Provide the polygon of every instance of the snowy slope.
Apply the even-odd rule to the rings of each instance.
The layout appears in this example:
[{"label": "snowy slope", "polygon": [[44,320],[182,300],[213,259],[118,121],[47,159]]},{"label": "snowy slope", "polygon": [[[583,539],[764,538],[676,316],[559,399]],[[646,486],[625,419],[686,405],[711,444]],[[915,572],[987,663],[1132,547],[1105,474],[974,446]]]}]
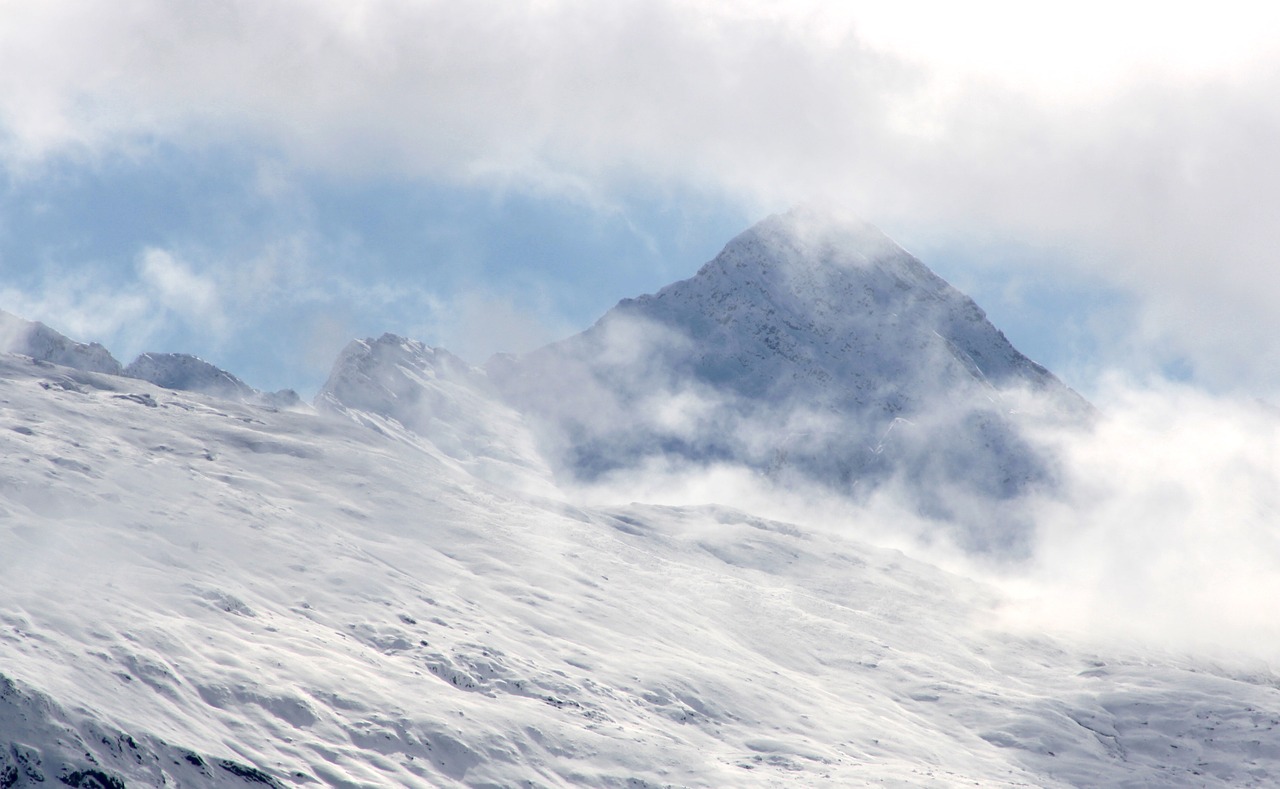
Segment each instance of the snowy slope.
[{"label": "snowy slope", "polygon": [[581,477],[590,478],[635,466],[650,457],[681,457],[697,463],[728,462],[819,481],[844,492],[864,491],[896,478],[919,497],[923,509],[946,516],[949,501],[966,497],[1011,499],[1052,478],[1051,464],[1024,434],[1044,419],[1085,419],[1091,407],[1046,370],[1018,352],[975,304],[870,225],[808,208],[766,219],[734,239],[693,277],[646,296],[622,302],[585,333],[521,357],[496,357],[487,367],[494,381],[512,402],[539,421],[545,447]]},{"label": "snowy slope", "polygon": [[1101,654],[1069,643],[1000,629],[1001,597],[992,589],[851,538],[857,523],[834,533],[717,507],[577,506],[485,482],[441,451],[338,414],[270,410],[122,378],[42,366],[11,355],[0,359],[0,776],[5,785],[158,786],[326,785],[331,786],[1266,786],[1280,773],[1280,693],[1275,676],[1149,653]]},{"label": "snowy slope", "polygon": [[126,367],[122,374],[129,377],[148,381],[164,388],[177,390],[198,392],[220,398],[280,407],[293,407],[302,404],[296,392],[287,389],[272,393],[265,393],[251,387],[234,375],[192,355],[179,353],[143,353]]},{"label": "snowy slope", "polygon": [[338,356],[330,375],[314,400],[318,410],[338,414],[457,462],[471,474],[520,490],[555,495],[551,474],[520,415],[501,402],[482,372],[445,350],[387,333],[380,337],[352,341]]}]

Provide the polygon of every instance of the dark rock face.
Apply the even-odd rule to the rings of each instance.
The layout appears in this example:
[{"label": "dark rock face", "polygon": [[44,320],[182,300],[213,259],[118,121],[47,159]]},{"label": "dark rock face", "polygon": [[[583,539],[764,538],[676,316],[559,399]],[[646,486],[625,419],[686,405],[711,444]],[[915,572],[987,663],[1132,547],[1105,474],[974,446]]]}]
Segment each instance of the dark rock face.
[{"label": "dark rock face", "polygon": [[148,381],[163,388],[185,391],[196,391],[228,399],[250,399],[258,392],[235,376],[197,357],[188,354],[168,353],[144,353],[139,356],[123,370],[125,376]]},{"label": "dark rock face", "polygon": [[207,760],[189,749],[174,746],[154,736],[132,736],[94,719],[92,713],[83,709],[66,709],[51,698],[0,674],[0,789],[61,785],[86,789],[123,789],[127,786],[240,786],[251,784],[281,787],[280,781],[260,769],[229,759],[215,760],[223,772],[210,771]]}]

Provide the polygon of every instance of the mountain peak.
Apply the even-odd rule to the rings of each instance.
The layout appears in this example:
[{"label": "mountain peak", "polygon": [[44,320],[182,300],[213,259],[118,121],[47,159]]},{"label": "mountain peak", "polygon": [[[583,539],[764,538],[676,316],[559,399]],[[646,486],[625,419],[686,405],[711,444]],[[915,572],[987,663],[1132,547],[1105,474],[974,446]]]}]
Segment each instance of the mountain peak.
[{"label": "mountain peak", "polygon": [[262,392],[250,386],[234,375],[194,355],[182,353],[160,353],[148,352],[140,355],[120,373],[126,377],[144,380],[166,389],[197,392],[220,398],[275,407],[294,407],[302,403],[295,391],[287,389],[272,393]]},{"label": "mountain peak", "polygon": [[422,420],[447,418],[449,414],[438,412],[443,401],[430,411],[419,407],[424,396],[424,386],[434,391],[455,386],[471,388],[474,376],[469,365],[443,348],[434,348],[421,342],[385,332],[381,337],[352,340],[341,352],[328,379],[317,395],[316,404],[331,410],[341,408],[358,409],[380,414],[395,419],[411,429]]},{"label": "mountain peak", "polygon": [[[622,301],[619,314],[640,315],[665,325],[680,324],[690,328],[702,347],[742,345],[740,336],[731,343],[727,335],[741,328],[769,348],[753,351],[759,359],[776,353],[814,374],[813,366],[840,365],[849,352],[871,361],[869,372],[875,374],[912,355],[892,342],[894,338],[915,337],[917,346],[941,345],[955,361],[989,384],[1022,383],[1037,389],[1065,388],[1047,370],[1019,353],[973,300],[959,291],[874,226],[847,213],[830,209],[808,206],[768,217],[734,238],[692,278],[669,285],[655,294]],[[750,349],[738,347],[732,352],[745,365]]]},{"label": "mountain peak", "polygon": [[121,364],[99,343],[84,344],[73,340],[39,322],[29,321],[0,309],[0,352],[21,354],[43,362],[47,362],[90,372],[121,375]]},{"label": "mountain peak", "polygon": [[769,245],[776,250],[790,249],[795,258],[810,261],[837,259],[850,262],[859,258],[868,261],[889,254],[905,252],[901,247],[878,228],[855,214],[841,209],[813,204],[806,204],[787,211],[771,215],[761,220],[729,242],[728,247],[742,240],[753,239]]},{"label": "mountain peak", "polygon": [[807,206],[765,218],[731,240],[720,254],[701,269],[696,276],[740,278],[764,278],[778,280],[784,285],[787,277],[807,277],[811,281],[818,272],[828,277],[842,270],[856,270],[872,266],[893,267],[916,284],[936,288],[944,283],[875,226],[849,213]]},{"label": "mountain peak", "polygon": [[586,332],[523,357],[496,360],[488,367],[493,380],[512,402],[544,424],[544,434],[559,435],[562,461],[577,474],[589,478],[637,466],[656,456],[698,463],[732,462],[765,471],[795,474],[848,493],[904,479],[930,508],[944,510],[967,494],[1011,500],[1052,475],[1044,459],[1024,441],[1021,391],[1033,391],[1044,412],[1074,418],[1090,407],[1044,368],[1019,353],[976,304],[871,225],[843,214],[808,207],[769,217],[733,239],[694,276],[647,295],[622,301]]}]

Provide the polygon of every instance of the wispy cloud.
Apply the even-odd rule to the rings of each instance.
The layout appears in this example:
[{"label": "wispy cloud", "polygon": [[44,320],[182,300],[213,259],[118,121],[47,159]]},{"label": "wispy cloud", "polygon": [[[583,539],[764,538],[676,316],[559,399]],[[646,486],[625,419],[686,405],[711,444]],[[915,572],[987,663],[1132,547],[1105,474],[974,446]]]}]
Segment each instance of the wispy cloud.
[{"label": "wispy cloud", "polygon": [[189,265],[168,251],[155,248],[147,248],[142,252],[137,265],[138,279],[157,309],[171,313],[185,321],[192,322],[217,335],[226,331],[227,318],[222,307],[223,296],[212,277],[195,272]]},{"label": "wispy cloud", "polygon": [[1258,401],[1209,395],[1185,386],[1111,380],[1100,421],[1090,433],[1062,437],[1068,472],[1062,497],[1045,502],[1037,512],[1038,546],[1035,561],[1009,587],[1025,596],[1011,617],[1026,616],[1039,627],[1047,622],[1101,639],[1134,638],[1228,656],[1273,657],[1280,644],[1280,632],[1269,603],[1280,591],[1280,533],[1275,529],[1280,513],[1280,408]]},{"label": "wispy cloud", "polygon": [[0,39],[0,153],[14,174],[51,156],[114,157],[155,138],[190,146],[238,140],[285,151],[292,162],[352,179],[391,174],[544,192],[613,209],[611,195],[635,182],[707,190],[746,205],[776,207],[805,196],[835,197],[872,219],[920,236],[945,228],[1074,250],[1052,262],[1136,293],[1142,334],[1209,382],[1275,389],[1280,320],[1271,306],[1280,281],[1273,259],[1280,200],[1273,186],[1280,172],[1277,55],[1266,38],[1275,14],[1250,3],[1208,15],[1163,7],[1084,4],[1067,15],[1010,4],[907,4],[893,11],[867,4],[586,3],[232,2],[206,8],[143,0],[124,15],[115,3],[6,3]]},{"label": "wispy cloud", "polygon": [[[81,341],[110,341],[109,350],[118,353],[122,345],[129,346],[144,343],[161,328],[153,300],[139,283],[118,284],[115,278],[90,266],[71,271],[55,268],[46,269],[43,282],[32,288],[5,287],[0,290],[0,307],[27,319],[44,318],[54,329]],[[47,316],[57,316],[57,321],[52,320]]]},{"label": "wispy cloud", "polygon": [[[123,273],[107,266],[73,261],[58,261],[41,266],[38,275],[25,285],[9,285],[0,290],[0,307],[24,317],[42,320],[76,340],[101,342],[126,362],[135,354],[149,350],[196,352],[215,359],[229,342],[243,340],[245,332],[260,328],[263,322],[300,305],[320,305],[342,301],[373,304],[372,308],[424,296],[410,289],[384,290],[343,277],[315,265],[306,239],[291,237],[271,241],[246,258],[229,260],[212,256],[208,250],[145,247],[136,255],[131,268]],[[338,343],[327,351],[329,364]],[[305,327],[287,327],[296,335]]]},{"label": "wispy cloud", "polygon": [[[1280,594],[1280,531],[1280,408],[1253,400],[1208,394],[1186,386],[1111,378],[1100,400],[1101,414],[1090,429],[1054,432],[1050,439],[1060,460],[1058,484],[1020,501],[1026,552],[1015,556],[975,552],[957,542],[956,524],[923,513],[920,486],[888,483],[868,497],[853,498],[795,476],[782,481],[730,460],[699,462],[672,456],[656,456],[582,484],[565,486],[572,499],[600,504],[635,500],[669,505],[716,504],[905,551],[1001,589],[1003,620],[983,625],[1039,634],[1053,633],[1109,651],[1153,648],[1230,661],[1273,660],[1280,647],[1280,631],[1271,602]],[[955,503],[972,523],[995,519],[1004,503],[971,495]],[[777,440],[778,434],[761,428],[755,436],[761,441]]]}]

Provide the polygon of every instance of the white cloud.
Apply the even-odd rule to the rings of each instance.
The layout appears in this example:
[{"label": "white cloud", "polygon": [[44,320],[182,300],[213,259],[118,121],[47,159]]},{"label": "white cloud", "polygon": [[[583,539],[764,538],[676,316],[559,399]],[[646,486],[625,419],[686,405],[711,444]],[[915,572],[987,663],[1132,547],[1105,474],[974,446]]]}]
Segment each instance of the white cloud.
[{"label": "white cloud", "polygon": [[144,343],[161,329],[153,305],[146,293],[135,285],[121,287],[105,273],[91,268],[83,268],[75,271],[50,268],[40,286],[28,289],[7,286],[0,290],[0,307],[23,318],[43,321],[58,331],[80,341],[114,341],[107,348],[117,354],[121,345],[133,346]]},{"label": "white cloud", "polygon": [[[1064,99],[1058,72],[1090,74],[1085,95],[1070,94],[1069,108],[1118,95],[1140,74],[1147,77],[1233,77],[1268,48],[1264,23],[1232,29],[1165,8],[1148,16],[1088,3],[1060,16],[1012,4],[909,4],[893,12],[875,4],[670,2],[430,3],[369,0],[362,2],[227,2],[214,7],[178,6],[151,0],[122,15],[113,3],[6,4],[5,79],[0,85],[0,106],[12,137],[10,154],[41,153],[65,144],[108,145],[130,134],[263,134],[312,162],[341,169],[374,165],[461,177],[476,173],[556,179],[626,168],[669,175],[692,172],[721,181],[740,180],[774,190],[825,166],[836,179],[892,149],[920,141],[913,124],[957,132],[952,114],[972,100],[972,84],[1009,86],[1022,106]],[[1192,30],[1198,47],[1184,46]]]},{"label": "white cloud", "polygon": [[1068,472],[1065,494],[1041,507],[1037,519],[1039,538],[1034,564],[1009,585],[1023,600],[1009,612],[1012,619],[1026,617],[1037,628],[1048,622],[1102,639],[1134,638],[1227,656],[1273,657],[1280,646],[1280,632],[1271,603],[1280,592],[1280,533],[1275,529],[1280,507],[1280,409],[1253,401],[1210,396],[1190,388],[1166,384],[1139,385],[1112,379],[1101,421],[1090,435],[1064,437]]},{"label": "white cloud", "polygon": [[907,235],[954,229],[1073,250],[1065,264],[1140,294],[1138,321],[1152,348],[1185,357],[1206,381],[1275,389],[1280,319],[1271,307],[1280,279],[1274,260],[1280,167],[1277,56],[1269,38],[1278,14],[1255,4],[1228,4],[1209,13],[1164,5],[1083,3],[1061,11],[1007,2],[956,4],[629,2],[452,3],[401,0],[226,2],[211,6],[141,0],[123,14],[116,3],[0,2],[0,151],[15,173],[55,153],[112,157],[155,138],[191,144],[248,139],[284,151],[298,163],[351,176],[390,174],[480,182],[609,204],[610,192],[632,183],[689,185],[755,206],[775,207],[809,196],[837,198],[873,220],[905,229]]},{"label": "white cloud", "polygon": [[227,318],[223,312],[219,289],[212,277],[194,272],[189,265],[176,258],[168,251],[156,248],[147,248],[141,254],[138,263],[139,280],[148,290],[157,308],[170,311],[185,321],[200,324],[216,334],[226,331]]},{"label": "white cloud", "polygon": [[[901,550],[963,575],[995,584],[1006,596],[1002,621],[982,624],[1037,634],[1059,634],[1109,650],[1119,645],[1170,650],[1217,659],[1274,661],[1280,646],[1280,628],[1272,603],[1280,594],[1280,529],[1280,407],[1244,399],[1206,394],[1189,387],[1110,378],[1095,428],[1053,436],[1062,461],[1062,486],[1026,502],[1029,553],[1025,558],[967,552],[956,547],[949,524],[920,515],[918,488],[891,485],[858,502],[794,477],[783,484],[737,464],[692,462],[662,455],[571,489],[572,499],[595,503],[634,501],[671,505],[716,504]],[[998,508],[975,498],[970,515],[990,517]]]}]

